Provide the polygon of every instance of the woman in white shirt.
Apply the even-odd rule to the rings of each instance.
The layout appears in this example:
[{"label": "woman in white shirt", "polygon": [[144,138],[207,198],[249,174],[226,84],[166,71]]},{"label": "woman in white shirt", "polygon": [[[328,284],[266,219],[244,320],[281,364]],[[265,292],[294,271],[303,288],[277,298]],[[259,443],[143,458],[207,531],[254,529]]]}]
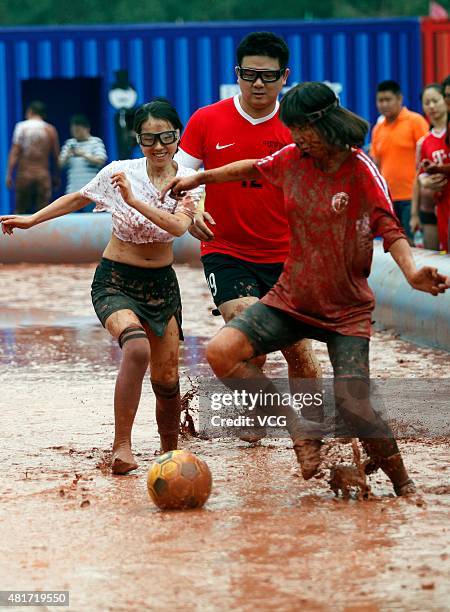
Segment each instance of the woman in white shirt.
[{"label": "woman in white shirt", "polygon": [[160,191],[174,176],[187,176],[196,172],[172,161],[178,146],[182,124],[175,109],[167,100],[159,98],[137,109],[134,127],[144,158],[116,161],[103,168],[90,182],[77,192],[62,196],[31,216],[8,215],[0,217],[3,233],[13,234],[14,228],[26,229],[43,222],[81,209],[90,201],[96,202],[96,211],[106,210],[112,212],[112,235],[95,273],[91,292],[94,308],[102,324],[122,347],[122,360],[116,382],[114,402],[115,420],[115,437],[113,445],[112,471],[117,474],[124,474],[138,467],[131,449],[131,432],[140,398],[143,379],[149,365],[153,389],[156,397],[156,417],[163,452],[177,448],[180,414],[180,400],[178,366],[179,342],[182,338],[181,321],[181,302],[177,279],[172,266],[174,237],[184,234],[191,224],[201,190],[179,202],[169,197],[160,202]]}]

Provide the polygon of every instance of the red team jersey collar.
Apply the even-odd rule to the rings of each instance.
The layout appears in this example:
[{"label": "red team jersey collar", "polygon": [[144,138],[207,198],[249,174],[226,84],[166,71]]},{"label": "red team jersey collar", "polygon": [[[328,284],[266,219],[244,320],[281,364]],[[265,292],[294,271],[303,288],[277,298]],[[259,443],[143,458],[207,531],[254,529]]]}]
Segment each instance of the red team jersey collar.
[{"label": "red team jersey collar", "polygon": [[279,102],[277,99],[274,110],[268,115],[264,117],[258,118],[253,118],[242,109],[239,98],[239,94],[236,94],[233,98],[234,105],[238,113],[246,120],[253,125],[257,125],[268,121],[278,114],[279,106]]}]

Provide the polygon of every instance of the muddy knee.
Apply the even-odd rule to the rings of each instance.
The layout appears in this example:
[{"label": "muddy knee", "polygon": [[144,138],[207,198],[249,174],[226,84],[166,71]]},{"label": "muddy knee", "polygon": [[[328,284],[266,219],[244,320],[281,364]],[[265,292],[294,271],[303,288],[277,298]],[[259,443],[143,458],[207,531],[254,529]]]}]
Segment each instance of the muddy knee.
[{"label": "muddy knee", "polygon": [[307,339],[303,339],[295,344],[281,351],[282,352],[288,364],[290,378],[321,378],[322,374],[322,370],[319,362],[313,350],[311,340]]},{"label": "muddy knee", "polygon": [[150,360],[150,348],[147,335],[142,327],[138,326],[131,326],[122,331],[118,339],[119,346],[121,347],[123,353],[123,357],[137,365],[147,368]]},{"label": "muddy knee", "polygon": [[209,364],[215,374],[220,378],[226,377],[228,373],[233,370],[237,362],[234,357],[227,352],[222,342],[221,342],[214,338],[208,344],[206,350],[206,357]]},{"label": "muddy knee", "polygon": [[220,378],[229,377],[238,364],[253,357],[254,351],[247,338],[241,331],[233,328],[223,328],[208,344],[206,350],[206,357],[214,373]]},{"label": "muddy knee", "polygon": [[267,356],[265,355],[262,355],[255,357],[250,360],[250,363],[256,367],[260,369],[262,369],[265,364]]}]

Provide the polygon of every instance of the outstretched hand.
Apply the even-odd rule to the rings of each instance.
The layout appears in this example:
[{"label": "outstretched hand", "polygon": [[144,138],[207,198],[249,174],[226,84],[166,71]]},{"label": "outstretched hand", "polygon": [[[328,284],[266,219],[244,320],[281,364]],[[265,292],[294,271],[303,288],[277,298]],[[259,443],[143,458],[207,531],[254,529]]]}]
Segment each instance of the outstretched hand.
[{"label": "outstretched hand", "polygon": [[208,212],[204,211],[199,211],[195,216],[194,220],[194,224],[189,228],[189,233],[194,237],[201,241],[209,241],[214,238],[214,234],[208,226],[205,221],[206,221],[211,225],[215,225],[215,222],[213,218]]},{"label": "outstretched hand", "polygon": [[429,266],[425,266],[414,272],[408,279],[411,286],[417,290],[429,293],[435,296],[446,291],[450,286],[450,277],[440,274],[437,269]]},{"label": "outstretched hand", "polygon": [[130,183],[127,178],[124,172],[117,172],[111,176],[111,183],[113,187],[119,189],[123,199],[128,205],[133,206],[135,199]]},{"label": "outstretched hand", "polygon": [[185,177],[174,177],[162,190],[160,199],[162,202],[168,193],[173,199],[180,200],[185,196],[187,191],[194,189],[201,184],[198,178],[198,174]]},{"label": "outstretched hand", "polygon": [[7,234],[12,235],[15,228],[22,229],[27,229],[33,226],[33,222],[32,215],[4,215],[0,217],[0,222],[2,226],[2,230],[3,234]]}]

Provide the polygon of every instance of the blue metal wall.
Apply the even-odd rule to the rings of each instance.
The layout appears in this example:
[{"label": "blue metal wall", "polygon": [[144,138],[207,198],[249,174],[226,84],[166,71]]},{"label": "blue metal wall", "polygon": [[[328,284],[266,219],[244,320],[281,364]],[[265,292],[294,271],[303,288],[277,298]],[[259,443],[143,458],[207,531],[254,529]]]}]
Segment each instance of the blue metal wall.
[{"label": "blue metal wall", "polygon": [[234,83],[235,48],[244,35],[254,30],[270,30],[284,36],[291,50],[291,82],[310,80],[325,80],[342,84],[342,103],[373,122],[377,116],[374,103],[376,82],[391,77],[401,82],[407,106],[417,110],[422,81],[420,24],[418,19],[379,20],[251,22],[169,25],[165,24],[122,26],[51,27],[0,29],[0,213],[11,212],[13,199],[4,184],[7,154],[14,124],[23,118],[21,84],[22,80],[86,77],[101,77],[104,103],[100,136],[105,140],[110,160],[117,156],[113,122],[114,111],[107,101],[107,93],[113,81],[115,70],[126,69],[138,93],[138,104],[147,101],[155,95],[166,95],[176,106],[184,123],[195,109],[218,100],[220,84]]}]

